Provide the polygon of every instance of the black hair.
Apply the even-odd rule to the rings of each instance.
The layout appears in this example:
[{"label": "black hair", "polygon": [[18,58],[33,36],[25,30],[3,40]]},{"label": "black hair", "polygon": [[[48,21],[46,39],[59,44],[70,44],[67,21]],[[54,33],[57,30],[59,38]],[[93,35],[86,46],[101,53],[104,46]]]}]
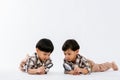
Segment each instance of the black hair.
[{"label": "black hair", "polygon": [[74,51],[75,51],[79,49],[80,49],[80,47],[76,40],[72,39],[67,39],[69,40],[66,40],[62,47],[62,50],[65,51],[69,49],[70,49]]},{"label": "black hair", "polygon": [[46,38],[42,38],[44,39],[40,39],[36,45],[36,48],[40,49],[39,50],[52,53],[54,49],[54,47],[52,41]]}]

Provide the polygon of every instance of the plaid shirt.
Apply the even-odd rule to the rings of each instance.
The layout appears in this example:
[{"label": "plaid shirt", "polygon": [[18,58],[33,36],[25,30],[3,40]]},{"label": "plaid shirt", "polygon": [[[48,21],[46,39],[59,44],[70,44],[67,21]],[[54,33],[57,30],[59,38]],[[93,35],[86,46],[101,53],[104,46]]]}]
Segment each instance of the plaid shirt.
[{"label": "plaid shirt", "polygon": [[26,73],[28,70],[29,69],[36,69],[42,66],[46,67],[45,68],[45,72],[46,74],[53,65],[52,61],[51,60],[51,59],[46,60],[48,61],[43,62],[39,59],[37,53],[34,53],[32,57],[31,55],[27,60],[26,63],[23,67],[23,69]]},{"label": "plaid shirt", "polygon": [[64,58],[63,68],[64,67],[65,72],[68,71],[74,70],[75,65],[76,65],[80,68],[86,68],[88,71],[88,73],[91,73],[91,69],[90,65],[85,57],[84,57],[79,54],[78,53],[75,63],[68,61],[67,62]]}]

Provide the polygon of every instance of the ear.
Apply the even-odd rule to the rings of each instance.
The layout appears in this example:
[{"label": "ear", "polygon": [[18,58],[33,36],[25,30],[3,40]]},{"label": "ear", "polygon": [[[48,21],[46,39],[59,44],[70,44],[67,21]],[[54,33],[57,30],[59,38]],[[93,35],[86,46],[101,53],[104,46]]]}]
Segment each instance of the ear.
[{"label": "ear", "polygon": [[38,52],[38,48],[36,48],[36,52]]},{"label": "ear", "polygon": [[79,48],[77,51],[76,49],[76,54],[80,53],[79,52]]}]

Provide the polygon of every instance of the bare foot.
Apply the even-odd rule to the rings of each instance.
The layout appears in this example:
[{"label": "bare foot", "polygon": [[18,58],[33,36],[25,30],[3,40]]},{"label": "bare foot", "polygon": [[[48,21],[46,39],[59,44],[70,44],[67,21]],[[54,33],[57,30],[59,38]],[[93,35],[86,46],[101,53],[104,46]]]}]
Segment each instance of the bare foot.
[{"label": "bare foot", "polygon": [[115,62],[112,62],[112,68],[114,71],[118,71],[118,67]]}]

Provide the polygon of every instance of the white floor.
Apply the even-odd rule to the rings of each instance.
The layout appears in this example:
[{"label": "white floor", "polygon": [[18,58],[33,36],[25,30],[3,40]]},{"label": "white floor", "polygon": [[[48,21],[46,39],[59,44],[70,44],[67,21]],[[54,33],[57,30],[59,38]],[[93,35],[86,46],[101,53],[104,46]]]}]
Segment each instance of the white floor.
[{"label": "white floor", "polygon": [[18,71],[12,70],[14,71],[8,71],[0,72],[0,80],[120,80],[120,71],[113,71],[111,70],[104,72],[91,73],[90,75],[76,75],[78,76],[71,75],[63,74],[63,72],[54,72],[50,71],[47,75],[30,75],[26,73],[20,72],[22,71]]}]

